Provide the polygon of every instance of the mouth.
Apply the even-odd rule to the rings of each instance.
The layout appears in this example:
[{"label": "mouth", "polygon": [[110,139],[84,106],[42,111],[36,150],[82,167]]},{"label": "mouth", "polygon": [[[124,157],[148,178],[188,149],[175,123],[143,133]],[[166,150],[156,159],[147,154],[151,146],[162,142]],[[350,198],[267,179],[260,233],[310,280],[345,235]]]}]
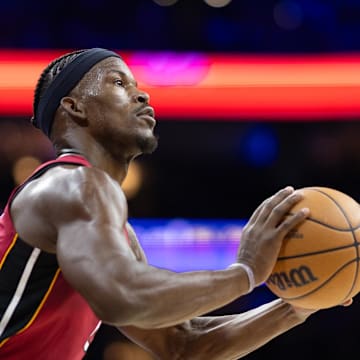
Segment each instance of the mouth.
[{"label": "mouth", "polygon": [[136,114],[137,116],[137,117],[141,118],[148,124],[151,129],[155,129],[154,128],[156,124],[154,109],[150,106],[147,106],[141,110]]}]

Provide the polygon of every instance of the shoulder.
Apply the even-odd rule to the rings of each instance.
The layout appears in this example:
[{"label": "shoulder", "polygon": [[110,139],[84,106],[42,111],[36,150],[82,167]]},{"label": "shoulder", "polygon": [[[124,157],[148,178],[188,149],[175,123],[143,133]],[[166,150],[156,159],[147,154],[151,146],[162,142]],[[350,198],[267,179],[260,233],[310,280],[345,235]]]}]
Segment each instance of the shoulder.
[{"label": "shoulder", "polygon": [[58,204],[65,205],[68,203],[72,205],[77,202],[85,200],[102,193],[115,192],[119,194],[123,194],[119,185],[105,172],[99,169],[82,166],[58,166],[49,170],[39,178],[26,185],[14,200],[14,206],[19,202],[27,206],[41,206],[49,202],[54,206]]},{"label": "shoulder", "polygon": [[109,175],[100,169],[81,166],[58,166],[49,170],[39,178],[32,181],[23,188],[15,198],[11,206],[11,214],[16,230],[23,239],[33,245],[41,247],[38,243],[42,238],[44,243],[49,243],[49,238],[55,244],[59,228],[65,224],[69,224],[80,219],[91,222],[95,217],[108,216],[111,212],[120,213],[127,217],[127,205],[125,196],[117,182],[112,179]]}]

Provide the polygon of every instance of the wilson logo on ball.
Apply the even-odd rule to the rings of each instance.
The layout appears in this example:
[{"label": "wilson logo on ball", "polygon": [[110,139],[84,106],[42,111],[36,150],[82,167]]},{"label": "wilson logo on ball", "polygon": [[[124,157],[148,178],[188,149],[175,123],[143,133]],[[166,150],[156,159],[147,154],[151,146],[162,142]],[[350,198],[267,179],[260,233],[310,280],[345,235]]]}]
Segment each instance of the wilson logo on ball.
[{"label": "wilson logo on ball", "polygon": [[275,286],[280,290],[285,290],[292,287],[301,287],[318,280],[318,278],[314,275],[309,267],[303,265],[299,267],[291,269],[289,272],[274,272],[269,278],[267,282]]}]

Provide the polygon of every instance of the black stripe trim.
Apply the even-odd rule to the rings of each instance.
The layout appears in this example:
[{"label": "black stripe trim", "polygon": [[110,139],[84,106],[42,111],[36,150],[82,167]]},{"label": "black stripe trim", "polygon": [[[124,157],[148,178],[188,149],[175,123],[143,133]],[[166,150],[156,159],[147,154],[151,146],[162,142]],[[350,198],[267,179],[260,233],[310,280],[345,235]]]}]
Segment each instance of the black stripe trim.
[{"label": "black stripe trim", "polygon": [[[32,318],[50,286],[58,267],[56,256],[45,252],[41,252],[37,260],[29,278],[23,294],[10,320],[0,338],[0,342],[5,339],[13,335],[23,328]],[[34,248],[30,246],[18,238],[15,244],[8,255],[0,271],[0,319],[2,318],[15,292],[27,262]]]}]

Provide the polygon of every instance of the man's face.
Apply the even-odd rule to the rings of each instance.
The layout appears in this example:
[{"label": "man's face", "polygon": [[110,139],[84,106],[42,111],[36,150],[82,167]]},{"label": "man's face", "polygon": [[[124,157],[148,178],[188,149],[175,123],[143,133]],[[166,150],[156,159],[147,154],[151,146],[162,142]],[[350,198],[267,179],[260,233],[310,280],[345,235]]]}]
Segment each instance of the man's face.
[{"label": "man's face", "polygon": [[151,153],[157,146],[157,140],[153,132],[155,126],[155,122],[153,109],[149,105],[149,95],[139,90],[133,75],[128,67],[121,59],[115,57],[111,57],[102,61],[95,66],[88,72],[75,89],[86,106],[86,112],[89,123],[90,134],[114,155],[136,156],[142,153]]}]

